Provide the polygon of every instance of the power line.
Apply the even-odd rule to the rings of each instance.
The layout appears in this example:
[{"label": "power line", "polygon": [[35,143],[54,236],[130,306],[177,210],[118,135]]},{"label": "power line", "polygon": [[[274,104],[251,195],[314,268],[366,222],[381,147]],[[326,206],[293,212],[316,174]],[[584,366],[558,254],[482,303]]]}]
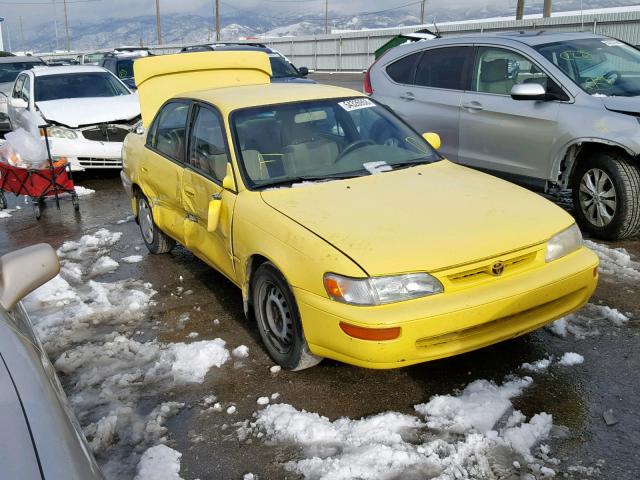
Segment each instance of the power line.
[{"label": "power line", "polygon": [[[41,1],[37,2],[31,1],[27,2],[9,1],[0,1],[0,5],[5,5],[28,6],[50,5],[52,3],[48,1]],[[67,3],[86,3],[101,2],[106,0],[67,0]]]}]

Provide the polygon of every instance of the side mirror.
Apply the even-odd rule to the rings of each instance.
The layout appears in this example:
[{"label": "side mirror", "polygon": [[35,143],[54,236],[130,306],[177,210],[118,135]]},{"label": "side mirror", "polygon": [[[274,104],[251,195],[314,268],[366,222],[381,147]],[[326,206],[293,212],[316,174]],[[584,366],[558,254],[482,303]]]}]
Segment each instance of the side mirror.
[{"label": "side mirror", "polygon": [[306,77],[309,73],[309,71],[307,67],[299,67],[298,70],[300,74],[301,77]]},{"label": "side mirror", "polygon": [[13,98],[12,96],[11,100],[11,104],[13,108],[20,109],[25,109],[28,107],[28,103],[22,98]]},{"label": "side mirror", "polygon": [[58,258],[54,250],[50,245],[41,243],[23,249],[8,253],[0,257],[0,305],[6,310],[10,310],[24,297],[57,275],[59,271],[59,265]]},{"label": "side mirror", "polygon": [[544,87],[537,83],[524,83],[522,84],[517,84],[513,86],[510,93],[511,97],[515,100],[547,100],[547,93]]},{"label": "side mirror", "polygon": [[219,222],[221,213],[222,203],[222,197],[221,193],[215,193],[211,198],[209,202],[208,209],[208,215],[207,232],[213,232],[217,229]]},{"label": "side mirror", "polygon": [[426,133],[423,133],[422,137],[436,150],[438,150],[441,146],[441,140],[440,136],[436,133],[430,132]]}]

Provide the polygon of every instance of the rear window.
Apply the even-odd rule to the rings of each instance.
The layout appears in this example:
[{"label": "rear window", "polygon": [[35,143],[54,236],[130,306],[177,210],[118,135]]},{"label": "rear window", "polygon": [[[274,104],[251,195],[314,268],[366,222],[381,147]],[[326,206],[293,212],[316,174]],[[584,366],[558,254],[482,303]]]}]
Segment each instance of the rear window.
[{"label": "rear window", "polygon": [[422,52],[418,52],[404,57],[389,65],[386,69],[387,73],[395,82],[403,84],[414,84],[414,74],[416,65]]},{"label": "rear window", "polygon": [[15,81],[18,74],[22,71],[31,69],[37,65],[43,65],[43,62],[16,62],[14,63],[0,63],[0,83],[7,83]]}]

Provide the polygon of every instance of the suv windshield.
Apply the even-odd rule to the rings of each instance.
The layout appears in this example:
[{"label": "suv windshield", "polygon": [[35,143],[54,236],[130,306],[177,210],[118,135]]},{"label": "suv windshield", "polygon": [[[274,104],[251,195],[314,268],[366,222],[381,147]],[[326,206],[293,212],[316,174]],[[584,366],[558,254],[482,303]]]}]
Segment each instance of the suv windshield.
[{"label": "suv windshield", "polygon": [[116,68],[116,72],[114,72],[120,79],[131,78],[134,76],[133,69],[133,65],[134,59],[125,59],[123,60],[118,60]]},{"label": "suv windshield", "polygon": [[14,63],[0,63],[0,83],[6,83],[15,81],[18,74],[22,71],[30,69],[37,65],[43,65],[43,62],[16,62]]},{"label": "suv windshield", "polygon": [[249,187],[287,186],[304,181],[315,181],[362,176],[435,161],[441,158],[424,139],[389,111],[368,98],[358,97],[352,98],[301,102],[245,109],[235,112],[232,116],[232,123],[240,153],[240,159]]},{"label": "suv windshield", "polygon": [[87,73],[79,73],[39,76],[35,78],[35,101],[43,101],[73,98],[102,97],[110,97],[130,94],[130,91],[108,72],[89,72]]},{"label": "suv windshield", "polygon": [[592,95],[623,96],[635,96],[640,95],[640,53],[637,49],[617,40],[610,38],[592,38],[566,41],[540,45],[533,47],[542,55],[561,69],[586,92]]},{"label": "suv windshield", "polygon": [[274,54],[269,54],[269,58],[271,66],[273,78],[292,77],[299,77],[300,75],[298,71],[284,58],[278,54],[272,53]]}]

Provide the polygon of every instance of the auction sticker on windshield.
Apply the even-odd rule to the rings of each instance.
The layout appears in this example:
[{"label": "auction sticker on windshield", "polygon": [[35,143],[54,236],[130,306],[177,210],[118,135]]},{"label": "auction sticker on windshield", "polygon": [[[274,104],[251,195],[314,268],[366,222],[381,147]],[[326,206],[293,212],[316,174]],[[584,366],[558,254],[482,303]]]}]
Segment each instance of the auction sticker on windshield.
[{"label": "auction sticker on windshield", "polygon": [[367,98],[357,98],[359,99],[354,99],[343,101],[338,103],[344,110],[348,111],[352,111],[365,108],[371,108],[377,105]]}]

